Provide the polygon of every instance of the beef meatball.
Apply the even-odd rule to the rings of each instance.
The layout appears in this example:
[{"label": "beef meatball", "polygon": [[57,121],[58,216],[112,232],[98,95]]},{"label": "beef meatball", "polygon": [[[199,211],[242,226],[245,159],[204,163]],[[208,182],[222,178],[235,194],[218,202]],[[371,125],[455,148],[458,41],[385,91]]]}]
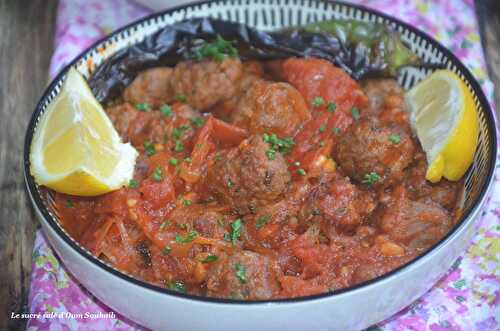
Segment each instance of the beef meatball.
[{"label": "beef meatball", "polygon": [[383,125],[374,118],[366,118],[354,123],[345,135],[340,139],[336,148],[336,159],[344,172],[358,182],[372,185],[376,187],[387,186],[397,183],[403,179],[403,170],[411,163],[415,148],[415,146],[410,136],[397,124],[387,124]]},{"label": "beef meatball", "polygon": [[211,238],[217,238],[222,239],[225,231],[224,227],[220,225],[220,224],[223,219],[223,215],[216,211],[208,209],[206,205],[192,205],[188,207],[179,207],[174,210],[169,217],[169,220],[178,227],[187,231],[194,230],[201,234],[203,236]]},{"label": "beef meatball", "polygon": [[275,201],[283,195],[287,189],[291,178],[287,165],[281,154],[277,153],[271,159],[266,153],[270,148],[268,144],[264,142],[262,137],[257,134],[243,141],[238,147],[222,151],[216,156],[214,165],[209,168],[207,179],[208,185],[220,199],[235,209],[238,213],[243,214],[254,211],[256,207],[264,205]]},{"label": "beef meatball", "polygon": [[207,295],[224,298],[259,300],[269,299],[278,293],[280,289],[277,277],[279,270],[277,263],[269,257],[250,251],[245,250],[226,258],[209,271],[207,282]]},{"label": "beef meatball", "polygon": [[334,178],[321,179],[319,184],[313,189],[307,197],[301,211],[301,221],[307,221],[316,217],[324,220],[332,224],[337,228],[341,230],[352,231],[365,219],[370,215],[377,205],[371,192],[360,190],[348,180],[350,179],[337,174],[332,177]]},{"label": "beef meatball", "polygon": [[230,116],[230,120],[232,123],[247,129],[252,133],[274,133],[280,136],[292,136],[299,127],[299,126],[310,118],[310,114],[303,97],[294,87],[287,83],[277,82],[271,82],[263,80],[254,80],[246,92],[240,99],[235,109]]},{"label": "beef meatball", "polygon": [[413,201],[408,198],[404,188],[401,186],[394,190],[387,200],[386,205],[378,223],[381,230],[396,242],[402,243],[415,250],[421,250],[426,249],[444,236],[450,228],[452,224],[452,220],[449,213],[438,204],[432,201],[420,202],[422,201]]},{"label": "beef meatball", "polygon": [[232,97],[237,91],[237,82],[240,78],[242,74],[242,65],[239,59],[228,58],[219,63],[214,61],[207,60],[200,62],[194,62],[188,61],[177,64],[173,72],[173,86],[176,96],[185,96],[188,104],[201,111],[205,111],[219,102],[223,101]]},{"label": "beef meatball", "polygon": [[125,90],[123,94],[124,100],[133,104],[142,103],[147,103],[157,108],[163,104],[172,102],[175,98],[175,94],[173,90],[171,82],[173,70],[172,68],[164,67],[160,67],[156,68],[152,68],[141,72]]},{"label": "beef meatball", "polygon": [[437,183],[432,183],[426,180],[425,177],[427,169],[427,163],[425,154],[421,152],[416,154],[415,158],[416,162],[406,170],[408,175],[405,178],[404,184],[407,189],[412,200],[418,200],[423,201],[430,200],[445,208],[450,212],[454,210],[457,204],[457,199],[461,190],[457,189],[463,185],[463,181],[453,182],[443,179]]}]

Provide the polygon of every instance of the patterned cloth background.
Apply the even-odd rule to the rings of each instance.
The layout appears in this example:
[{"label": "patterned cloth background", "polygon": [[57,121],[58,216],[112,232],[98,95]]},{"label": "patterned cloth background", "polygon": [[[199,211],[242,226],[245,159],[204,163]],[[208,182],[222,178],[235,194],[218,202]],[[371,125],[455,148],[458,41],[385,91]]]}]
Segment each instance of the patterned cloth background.
[{"label": "patterned cloth background", "polygon": [[[477,223],[477,233],[466,252],[457,260],[447,274],[427,293],[408,307],[387,320],[369,328],[370,331],[381,330],[500,330],[500,182],[500,168],[495,177],[496,184],[486,207]],[[490,101],[492,100],[493,86],[486,76],[485,67],[474,11],[473,0],[436,0],[432,1],[416,0],[360,0],[355,2],[374,8],[402,19],[434,36],[460,58],[470,69],[480,82]],[[148,14],[148,10],[129,0],[60,0],[56,36],[56,48],[49,71],[52,77],[69,61],[91,43],[124,24]],[[38,231],[33,254],[33,270],[29,301],[31,313],[69,313],[78,314],[112,312],[109,308],[102,304],[78,284],[76,280],[68,273],[48,245],[42,233]],[[68,318],[64,315],[60,318],[38,318],[29,320],[27,327],[29,331],[46,330],[145,330],[139,326],[115,313],[114,318],[89,319]]]}]

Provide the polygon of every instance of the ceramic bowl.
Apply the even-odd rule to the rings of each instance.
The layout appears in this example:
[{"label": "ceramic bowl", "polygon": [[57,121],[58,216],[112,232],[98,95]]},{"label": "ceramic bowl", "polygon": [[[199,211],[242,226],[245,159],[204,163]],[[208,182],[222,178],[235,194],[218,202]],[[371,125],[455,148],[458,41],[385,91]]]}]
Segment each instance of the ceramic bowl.
[{"label": "ceramic bowl", "polygon": [[[393,26],[417,54],[426,61],[443,65],[463,78],[471,92],[478,110],[480,127],[479,144],[473,163],[465,178],[465,192],[462,199],[463,216],[449,233],[424,254],[412,261],[380,277],[352,287],[329,293],[300,298],[254,302],[199,297],[154,286],[133,278],[94,256],[71,237],[60,225],[52,194],[36,185],[29,171],[29,148],[40,117],[58,94],[67,69],[62,71],[52,82],[37,105],[27,129],[24,151],[24,162],[26,186],[47,238],[67,268],[79,282],[101,301],[116,311],[138,323],[154,330],[227,330],[238,331],[271,330],[353,330],[365,328],[394,314],[425,293],[449,268],[455,260],[466,248],[474,232],[473,224],[485,200],[492,181],[496,151],[496,135],[492,111],[478,83],[464,65],[447,49],[425,34],[394,18],[365,8],[349,4],[316,0],[227,0],[190,4],[152,15],[118,30],[86,50],[70,64],[87,77],[96,66],[117,51],[141,40],[146,36],[167,25],[191,17],[212,17],[241,22],[260,29],[271,30],[334,18],[345,18],[383,23]],[[431,73],[430,69],[407,68],[400,73],[398,80],[406,90]]]}]

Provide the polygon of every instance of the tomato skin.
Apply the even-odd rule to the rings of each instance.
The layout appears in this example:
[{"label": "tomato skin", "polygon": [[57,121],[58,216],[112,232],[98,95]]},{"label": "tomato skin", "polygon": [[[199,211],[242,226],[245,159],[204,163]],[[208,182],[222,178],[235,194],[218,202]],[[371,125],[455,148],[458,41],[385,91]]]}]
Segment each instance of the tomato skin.
[{"label": "tomato skin", "polygon": [[360,107],[366,106],[368,100],[357,83],[346,73],[326,60],[311,58],[291,58],[284,61],[282,65],[282,72],[284,79],[289,82],[298,89],[310,105],[315,97],[321,97],[326,102],[322,107],[323,109],[329,101],[335,103],[337,108],[342,111],[349,111],[353,106]]}]

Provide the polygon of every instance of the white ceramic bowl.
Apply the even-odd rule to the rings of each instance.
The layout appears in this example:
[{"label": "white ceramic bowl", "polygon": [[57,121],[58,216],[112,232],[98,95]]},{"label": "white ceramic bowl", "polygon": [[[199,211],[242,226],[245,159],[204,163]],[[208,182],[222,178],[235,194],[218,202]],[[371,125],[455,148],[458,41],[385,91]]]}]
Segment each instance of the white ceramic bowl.
[{"label": "white ceramic bowl", "polygon": [[[96,297],[116,311],[144,326],[157,330],[233,330],[353,330],[365,328],[394,314],[422,295],[445,273],[459,254],[465,250],[474,232],[473,224],[491,186],[496,152],[496,135],[492,111],[478,84],[462,63],[445,48],[426,35],[399,21],[380,13],[352,5],[314,0],[225,0],[184,6],[151,16],[117,31],[88,49],[70,64],[87,77],[93,69],[87,67],[87,59],[98,65],[112,54],[128,45],[135,43],[162,27],[186,18],[208,16],[242,22],[261,29],[269,30],[332,18],[353,18],[358,20],[383,22],[396,28],[414,51],[426,61],[442,64],[462,77],[473,94],[479,113],[480,127],[479,146],[465,182],[465,193],[462,200],[464,215],[449,234],[427,252],[413,261],[381,277],[347,289],[304,298],[250,302],[199,297],[159,288],[133,278],[91,255],[88,251],[71,238],[58,222],[58,212],[54,207],[52,194],[38,187],[29,173],[29,148],[40,117],[59,91],[66,70],[56,77],[41,99],[32,117],[27,131],[24,150],[25,179],[28,191],[47,238],[70,272]],[[399,82],[408,89],[430,73],[429,69],[407,68],[400,73]],[[104,52],[97,52],[97,48],[104,48]],[[271,14],[274,20],[266,20]]]}]

